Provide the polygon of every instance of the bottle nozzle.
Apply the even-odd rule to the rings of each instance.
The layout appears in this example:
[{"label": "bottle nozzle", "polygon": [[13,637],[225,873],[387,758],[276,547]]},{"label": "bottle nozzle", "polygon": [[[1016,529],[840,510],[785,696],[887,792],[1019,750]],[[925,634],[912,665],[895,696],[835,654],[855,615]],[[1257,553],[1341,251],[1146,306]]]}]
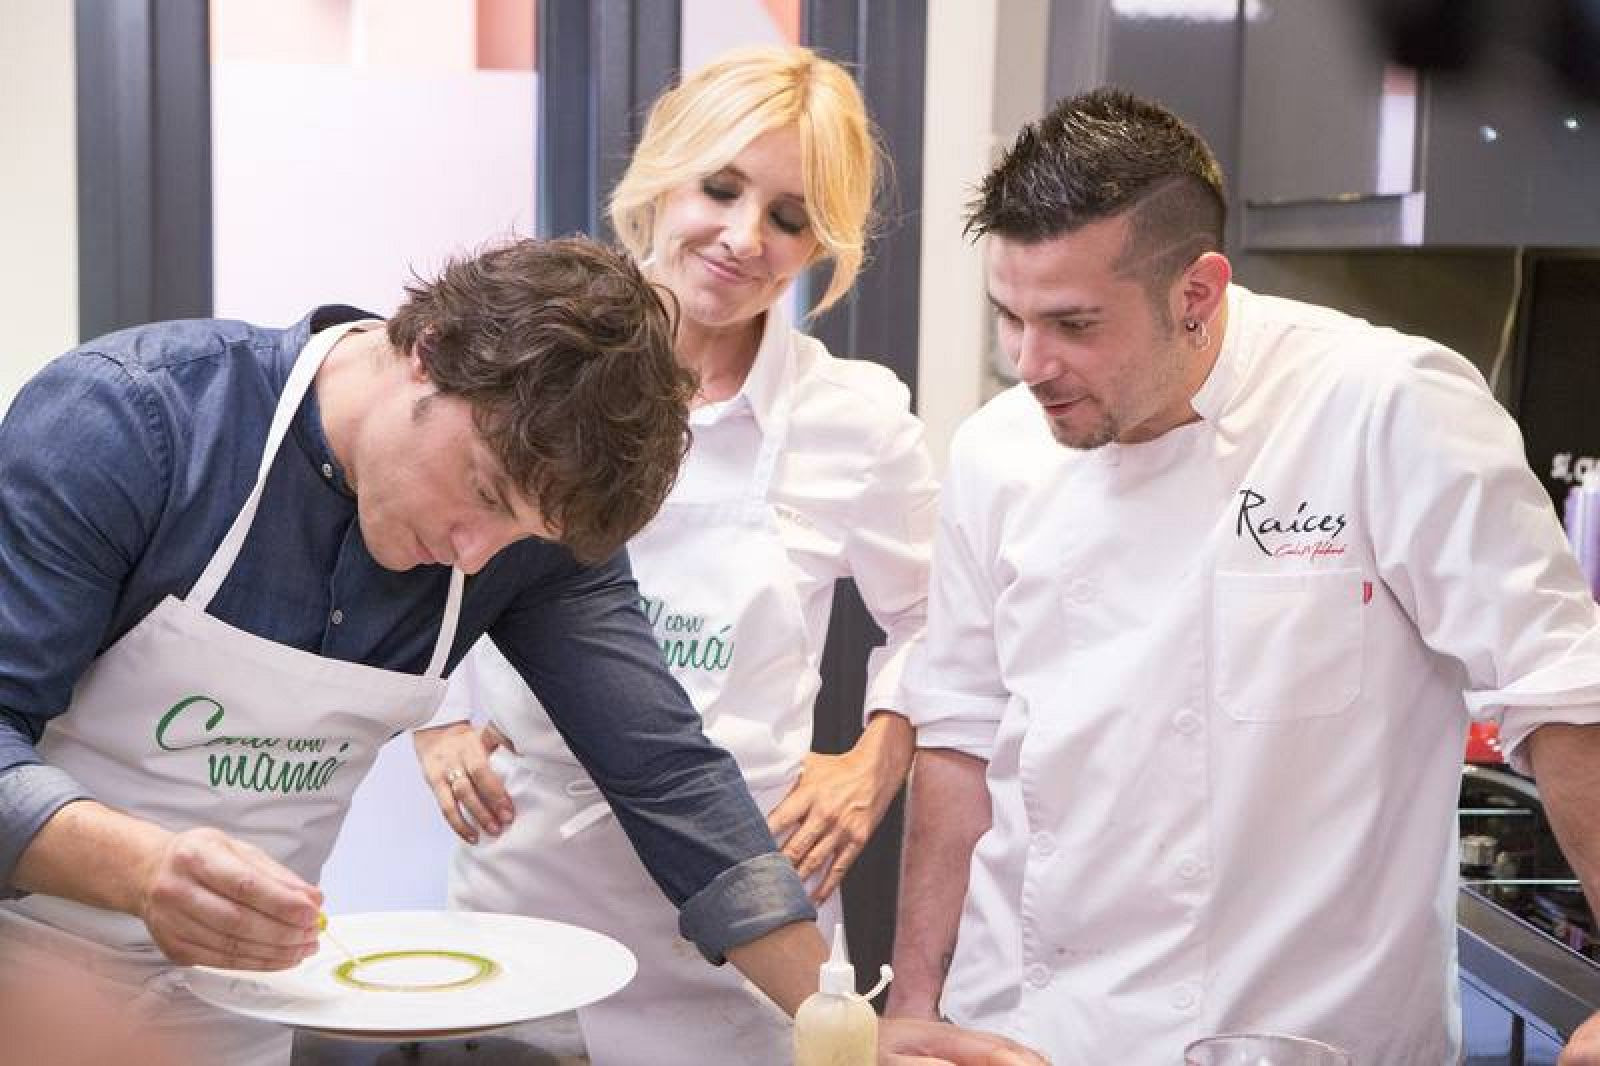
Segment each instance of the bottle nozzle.
[{"label": "bottle nozzle", "polygon": [[876,997],[892,979],[892,968],[886,963],[880,969],[880,979],[874,988],[864,996],[858,996],[855,990],[855,978],[854,969],[848,957],[842,923],[836,923],[833,935],[830,959],[821,966],[819,977],[819,992],[825,995],[844,996],[869,1000]]},{"label": "bottle nozzle", "polygon": [[851,996],[855,994],[853,967],[849,961],[845,943],[842,923],[836,923],[832,940],[832,948],[829,960],[821,966],[819,977],[819,991],[824,995]]}]

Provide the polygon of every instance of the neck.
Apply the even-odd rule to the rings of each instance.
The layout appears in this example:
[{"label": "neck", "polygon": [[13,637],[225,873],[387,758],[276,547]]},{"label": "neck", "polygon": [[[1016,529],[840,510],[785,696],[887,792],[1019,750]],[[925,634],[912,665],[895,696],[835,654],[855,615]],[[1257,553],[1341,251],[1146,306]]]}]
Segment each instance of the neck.
[{"label": "neck", "polygon": [[723,327],[710,327],[685,318],[681,320],[675,340],[675,350],[680,363],[697,374],[700,384],[695,399],[695,405],[726,400],[738,393],[748,375],[759,349],[764,323],[764,315],[737,324]]}]

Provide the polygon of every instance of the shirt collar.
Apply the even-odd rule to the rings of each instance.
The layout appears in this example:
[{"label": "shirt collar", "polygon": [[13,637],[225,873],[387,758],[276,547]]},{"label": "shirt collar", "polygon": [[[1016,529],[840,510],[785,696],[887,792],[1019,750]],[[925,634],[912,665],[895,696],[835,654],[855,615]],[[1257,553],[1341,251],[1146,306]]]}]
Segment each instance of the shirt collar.
[{"label": "shirt collar", "polygon": [[726,401],[697,409],[695,422],[702,424],[715,421],[734,411],[749,410],[763,433],[769,430],[783,396],[786,373],[792,356],[793,330],[786,310],[780,301],[765,313],[762,333],[753,363],[738,391]]},{"label": "shirt collar", "polygon": [[1207,422],[1215,422],[1224,414],[1237,394],[1249,368],[1249,350],[1241,340],[1247,326],[1245,307],[1249,291],[1240,286],[1230,284],[1227,291],[1228,313],[1224,336],[1215,362],[1207,377],[1190,401],[1192,409]]}]

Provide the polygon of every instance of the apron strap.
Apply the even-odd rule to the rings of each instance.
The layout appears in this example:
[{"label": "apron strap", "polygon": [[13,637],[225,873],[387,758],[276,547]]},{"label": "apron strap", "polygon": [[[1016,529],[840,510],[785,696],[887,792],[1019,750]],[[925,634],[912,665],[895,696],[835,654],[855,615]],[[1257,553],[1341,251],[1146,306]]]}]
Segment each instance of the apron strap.
[{"label": "apron strap", "polygon": [[458,568],[452,567],[446,604],[433,654],[424,675],[429,678],[438,678],[442,676],[456,634],[463,594],[465,574]]},{"label": "apron strap", "polygon": [[344,335],[357,326],[371,324],[369,320],[343,323],[318,332],[308,341],[297,358],[280,397],[268,433],[255,483],[250,494],[205,568],[185,599],[192,606],[202,611],[207,609],[238,556],[256,515],[270,469],[303,398],[309,391],[318,370],[332,348]]}]

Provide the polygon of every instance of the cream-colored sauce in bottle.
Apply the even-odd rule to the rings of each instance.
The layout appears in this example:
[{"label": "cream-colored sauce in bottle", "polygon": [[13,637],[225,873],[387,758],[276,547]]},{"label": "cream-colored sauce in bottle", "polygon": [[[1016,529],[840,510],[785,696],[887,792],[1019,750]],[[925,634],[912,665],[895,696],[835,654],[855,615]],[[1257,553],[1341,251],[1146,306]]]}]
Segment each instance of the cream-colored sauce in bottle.
[{"label": "cream-colored sauce in bottle", "polygon": [[842,927],[835,925],[831,958],[820,967],[818,992],[807,998],[796,1013],[794,1023],[794,1066],[876,1066],[877,1017],[868,1000],[885,986],[892,975],[885,965],[882,980],[867,997],[855,993],[854,971],[845,954]]}]

